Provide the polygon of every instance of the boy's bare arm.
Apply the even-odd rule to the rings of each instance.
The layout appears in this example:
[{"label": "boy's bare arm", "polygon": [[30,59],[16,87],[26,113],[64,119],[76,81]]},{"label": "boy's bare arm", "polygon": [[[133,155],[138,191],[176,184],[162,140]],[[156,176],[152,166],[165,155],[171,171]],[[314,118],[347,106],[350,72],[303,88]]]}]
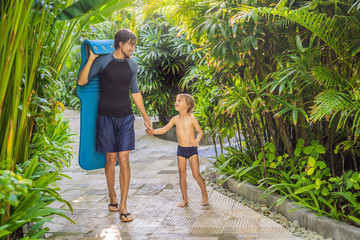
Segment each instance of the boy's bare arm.
[{"label": "boy's bare arm", "polygon": [[171,129],[171,128],[175,123],[175,117],[173,117],[168,124],[161,128],[153,130],[152,134],[156,134],[157,135],[166,133],[167,131]]},{"label": "boy's bare arm", "polygon": [[202,130],[200,126],[198,121],[194,115],[193,117],[193,122],[195,129],[196,130],[198,134],[193,144],[193,147],[199,147],[200,140],[202,139],[203,135],[204,135]]}]

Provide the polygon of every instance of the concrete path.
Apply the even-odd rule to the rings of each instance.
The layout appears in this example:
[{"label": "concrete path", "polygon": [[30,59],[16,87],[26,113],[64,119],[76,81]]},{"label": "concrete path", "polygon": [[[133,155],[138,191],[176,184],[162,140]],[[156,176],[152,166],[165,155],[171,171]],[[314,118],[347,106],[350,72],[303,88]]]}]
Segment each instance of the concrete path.
[{"label": "concrete path", "polygon": [[[72,180],[64,179],[59,182],[62,196],[73,205],[74,213],[67,213],[77,224],[73,224],[60,217],[55,217],[52,223],[45,224],[51,230],[45,235],[49,239],[80,239],[84,240],[97,239],[117,240],[134,239],[144,240],[149,239],[189,240],[248,239],[298,239],[290,232],[272,220],[231,199],[208,187],[210,205],[206,207],[201,206],[201,192],[191,175],[191,170],[188,166],[188,184],[189,206],[180,209],[177,205],[181,200],[181,195],[178,180],[178,174],[176,156],[177,143],[159,139],[145,134],[145,129],[141,118],[137,118],[135,123],[136,141],[136,150],[131,152],[130,157],[132,173],[128,202],[128,209],[135,218],[133,222],[123,223],[119,220],[119,214],[107,211],[108,199],[104,170],[83,171],[79,166],[75,154],[70,168],[65,169],[64,173],[70,176]],[[71,128],[79,134],[79,113],[66,109],[65,114],[66,118],[71,120]],[[79,136],[74,137],[73,149],[77,154]],[[52,206],[66,209],[66,205],[60,203]],[[117,193],[120,194],[118,178],[116,184]],[[201,159],[202,169],[204,169],[205,159]],[[117,177],[119,169],[117,168]]]}]

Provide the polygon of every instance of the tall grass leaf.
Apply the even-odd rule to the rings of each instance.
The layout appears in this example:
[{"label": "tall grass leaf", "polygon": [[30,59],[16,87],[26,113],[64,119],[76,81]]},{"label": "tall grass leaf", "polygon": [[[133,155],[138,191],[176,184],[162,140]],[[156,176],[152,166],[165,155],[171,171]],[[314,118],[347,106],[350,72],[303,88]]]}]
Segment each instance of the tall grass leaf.
[{"label": "tall grass leaf", "polygon": [[25,178],[31,178],[31,177],[33,174],[38,164],[38,158],[36,155],[31,161],[29,165],[27,167],[23,176]]},{"label": "tall grass leaf", "polygon": [[300,188],[295,191],[294,194],[300,194],[308,191],[317,187],[317,186],[316,184],[313,184],[303,187]]},{"label": "tall grass leaf", "polygon": [[350,215],[349,217],[348,215],[348,218],[360,225],[360,219],[354,216]]}]

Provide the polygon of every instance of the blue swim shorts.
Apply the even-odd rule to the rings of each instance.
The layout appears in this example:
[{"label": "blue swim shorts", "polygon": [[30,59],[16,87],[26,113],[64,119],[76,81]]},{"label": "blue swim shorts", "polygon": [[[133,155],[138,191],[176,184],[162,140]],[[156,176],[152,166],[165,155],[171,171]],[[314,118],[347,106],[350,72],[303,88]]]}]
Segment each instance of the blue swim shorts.
[{"label": "blue swim shorts", "polygon": [[110,152],[117,152],[135,150],[135,141],[134,122],[135,118],[133,114],[123,117],[112,117],[100,115],[97,116],[96,142],[96,151],[107,153]]},{"label": "blue swim shorts", "polygon": [[187,159],[194,155],[198,155],[198,152],[197,147],[184,147],[178,146],[177,155],[178,156],[183,157]]}]

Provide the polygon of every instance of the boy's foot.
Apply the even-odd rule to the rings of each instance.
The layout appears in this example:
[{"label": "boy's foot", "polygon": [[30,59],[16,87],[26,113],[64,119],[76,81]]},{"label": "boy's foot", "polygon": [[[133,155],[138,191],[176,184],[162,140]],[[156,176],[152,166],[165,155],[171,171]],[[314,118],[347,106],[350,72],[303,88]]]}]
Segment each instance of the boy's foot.
[{"label": "boy's foot", "polygon": [[203,197],[202,200],[201,205],[204,206],[208,206],[209,205],[208,198],[209,197]]},{"label": "boy's foot", "polygon": [[178,207],[183,207],[187,206],[188,202],[184,200],[182,202],[178,204]]},{"label": "boy's foot", "polygon": [[119,210],[118,203],[111,204],[111,203],[108,205],[109,211],[114,212],[118,212]]},{"label": "boy's foot", "polygon": [[127,212],[129,213],[124,214],[126,213],[121,213],[120,216],[120,220],[123,222],[130,222],[134,220],[134,219],[131,214],[132,213]]}]

